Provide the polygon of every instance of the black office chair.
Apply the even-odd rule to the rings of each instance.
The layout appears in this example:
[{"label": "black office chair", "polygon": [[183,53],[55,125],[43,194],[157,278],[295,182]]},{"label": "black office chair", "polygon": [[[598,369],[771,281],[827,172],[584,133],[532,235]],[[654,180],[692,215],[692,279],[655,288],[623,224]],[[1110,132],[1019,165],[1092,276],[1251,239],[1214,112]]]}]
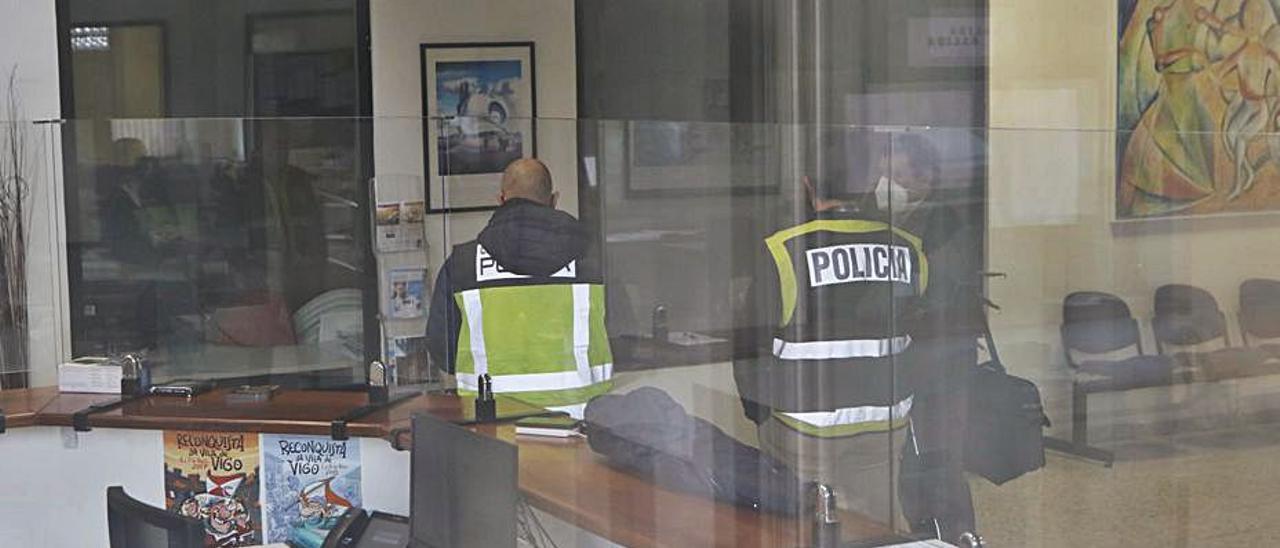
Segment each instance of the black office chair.
[{"label": "black office chair", "polygon": [[1266,279],[1250,279],[1241,283],[1239,290],[1239,309],[1238,318],[1241,329],[1243,343],[1247,346],[1254,347],[1254,342],[1262,342],[1255,347],[1274,357],[1280,357],[1280,342],[1275,341],[1280,338],[1280,280]]},{"label": "black office chair", "polygon": [[107,489],[108,524],[110,548],[199,548],[204,545],[205,531],[201,521],[183,516],[154,507],[128,496],[120,486],[112,486]]},{"label": "black office chair", "polygon": [[[1070,442],[1049,438],[1046,442],[1049,448],[1101,461],[1109,465],[1114,460],[1111,452],[1088,445],[1088,394],[1170,385],[1185,378],[1174,375],[1177,369],[1173,359],[1162,355],[1147,355],[1144,351],[1138,324],[1126,303],[1118,297],[1108,293],[1087,291],[1071,293],[1063,301],[1063,319],[1060,329],[1066,363],[1076,372],[1072,387],[1072,433]],[[1110,357],[1126,350],[1132,350],[1132,356],[1120,358]]]},{"label": "black office chair", "polygon": [[[1081,386],[1091,392],[1110,391],[1121,391],[1139,388],[1168,385],[1174,382],[1175,365],[1173,360],[1164,355],[1147,355],[1144,351],[1138,324],[1126,303],[1116,295],[1100,292],[1074,292],[1064,299],[1061,332],[1066,361],[1069,366],[1094,378],[1080,382]],[[1133,348],[1134,356],[1120,359],[1093,358],[1102,355],[1121,351]],[[1084,355],[1082,360],[1078,359],[1078,354]]]},{"label": "black office chair", "polygon": [[[1269,357],[1265,352],[1250,348],[1232,347],[1225,316],[1212,294],[1198,287],[1181,284],[1168,284],[1158,288],[1155,295],[1153,329],[1160,354],[1171,355],[1181,364],[1193,369],[1202,380],[1213,381],[1280,372],[1275,363],[1268,363]],[[1207,343],[1221,340],[1223,349],[1208,351],[1177,350],[1176,347],[1189,347]]]}]

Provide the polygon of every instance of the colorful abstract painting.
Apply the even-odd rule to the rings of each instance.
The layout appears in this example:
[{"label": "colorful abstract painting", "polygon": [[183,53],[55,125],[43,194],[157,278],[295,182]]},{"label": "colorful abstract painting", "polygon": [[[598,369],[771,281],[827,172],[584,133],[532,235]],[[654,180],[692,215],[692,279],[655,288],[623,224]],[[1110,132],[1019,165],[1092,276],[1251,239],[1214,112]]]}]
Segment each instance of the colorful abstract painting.
[{"label": "colorful abstract painting", "polygon": [[1117,154],[1116,213],[1118,219],[1253,212],[1280,208],[1280,97],[1280,0],[1120,0],[1118,64]]}]

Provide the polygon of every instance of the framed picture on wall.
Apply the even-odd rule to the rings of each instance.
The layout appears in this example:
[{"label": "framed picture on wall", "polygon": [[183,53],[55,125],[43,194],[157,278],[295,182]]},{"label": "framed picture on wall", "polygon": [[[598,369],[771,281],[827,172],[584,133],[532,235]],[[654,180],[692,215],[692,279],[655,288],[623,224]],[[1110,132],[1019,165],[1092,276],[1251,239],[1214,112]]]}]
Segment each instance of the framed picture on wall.
[{"label": "framed picture on wall", "polygon": [[501,43],[441,43],[421,45],[421,58],[427,210],[433,213],[496,209],[502,172],[510,162],[520,158],[536,156],[536,113],[534,45],[531,41]]},{"label": "framed picture on wall", "polygon": [[[1275,73],[1273,40],[1280,27],[1270,3],[1260,3],[1261,9],[1243,9],[1241,3],[1209,2],[1209,8],[1194,2],[1169,2],[1153,12],[1151,1],[1120,0],[1117,57],[1117,150],[1115,192],[1115,216],[1118,221],[1158,218],[1272,212],[1280,209],[1280,122],[1273,113],[1275,95],[1268,83]],[[1210,40],[1208,45],[1198,37],[1224,33],[1215,21],[1231,21],[1232,40]]]},{"label": "framed picture on wall", "polygon": [[624,137],[626,141],[626,167],[625,190],[628,197],[646,198],[769,194],[778,192],[778,178],[772,176],[768,159],[772,150],[776,150],[776,136],[767,125],[737,124],[710,122],[646,121],[629,121]]}]

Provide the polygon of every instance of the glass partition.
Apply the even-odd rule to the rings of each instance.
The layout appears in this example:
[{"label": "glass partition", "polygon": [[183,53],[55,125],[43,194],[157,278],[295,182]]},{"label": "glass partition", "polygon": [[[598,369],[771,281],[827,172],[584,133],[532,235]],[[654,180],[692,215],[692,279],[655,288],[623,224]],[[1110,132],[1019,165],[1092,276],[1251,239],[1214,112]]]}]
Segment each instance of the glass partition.
[{"label": "glass partition", "polygon": [[[1066,537],[1089,545],[1207,543],[1263,538],[1261,530],[1228,533],[1226,518],[1212,517],[1214,484],[1245,496],[1263,497],[1277,479],[1258,467],[1219,475],[1216,467],[1265,461],[1275,442],[1269,373],[1278,370],[1265,345],[1269,279],[1277,276],[1265,244],[1275,237],[1265,190],[1274,170],[1265,133],[1246,138],[1247,173],[1236,179],[1225,135],[1193,136],[1061,130],[757,125],[639,121],[538,121],[539,156],[548,160],[564,142],[542,143],[578,124],[577,162],[548,163],[562,200],[576,186],[578,211],[601,258],[615,395],[653,386],[727,435],[797,468],[801,479],[829,479],[840,505],[898,531],[957,538],[974,529],[994,545],[1058,546]],[[889,289],[867,291],[857,302],[826,288],[798,298],[845,308],[847,312],[807,312],[819,331],[857,333],[882,316],[881,337],[911,335],[910,347],[892,355],[892,378],[874,403],[882,407],[910,400],[909,422],[859,452],[858,441],[835,442],[769,431],[779,406],[758,427],[743,412],[744,373],[753,361],[785,362],[787,332],[775,323],[786,296],[758,295],[752,283],[780,275],[766,240],[782,231],[823,218],[803,182],[808,175],[822,208],[825,200],[918,239],[920,256]],[[875,256],[863,262],[854,252],[885,243],[824,238],[806,244],[794,274],[801,285],[824,273],[833,280],[875,278]],[[1182,158],[1161,148],[1182,140],[1208,146],[1212,177],[1189,184]],[[452,246],[469,242],[485,228],[490,212],[447,214],[440,224]],[[872,462],[884,467],[875,480],[852,487],[846,469]],[[806,165],[805,142],[829,142],[824,170]],[[674,539],[681,518],[653,508]],[[913,239],[889,235],[887,256]],[[1016,452],[1037,445],[1043,432],[1046,457]],[[989,373],[998,369],[1017,378],[993,385]],[[928,281],[911,293],[906,276],[926,276]],[[838,372],[818,373],[823,383],[839,384]]]},{"label": "glass partition", "polygon": [[[1280,265],[1275,258],[1275,134],[1241,132],[1201,134],[1032,129],[877,127],[510,118],[112,120],[23,127],[41,158],[32,167],[52,181],[59,136],[96,135],[62,151],[71,336],[76,354],[150,349],[161,380],[313,373],[333,384],[363,383],[370,358],[395,360],[400,384],[442,380],[441,390],[472,394],[487,373],[502,396],[587,419],[586,439],[553,442],[494,429],[521,449],[520,474],[565,466],[558,494],[594,508],[588,521],[548,506],[546,486],[520,480],[530,520],[541,520],[559,546],[587,545],[641,524],[659,544],[808,545],[826,485],[845,539],[915,534],[954,541],[974,530],[992,545],[1229,545],[1272,538],[1265,504],[1279,479],[1268,464],[1277,450],[1275,320]],[[374,136],[372,181],[362,179],[359,157],[311,140],[322,122],[328,135],[368,131]],[[652,497],[599,488],[608,473],[651,488]],[[543,167],[511,160],[537,157]]]},{"label": "glass partition", "polygon": [[368,184],[361,180],[355,142],[361,122],[351,119],[230,119],[78,120],[67,122],[61,131],[77,137],[64,154],[71,344],[76,356],[146,351],[155,366],[156,381],[188,378],[217,379],[298,375],[340,385],[363,381],[366,350],[364,297],[370,277]]}]

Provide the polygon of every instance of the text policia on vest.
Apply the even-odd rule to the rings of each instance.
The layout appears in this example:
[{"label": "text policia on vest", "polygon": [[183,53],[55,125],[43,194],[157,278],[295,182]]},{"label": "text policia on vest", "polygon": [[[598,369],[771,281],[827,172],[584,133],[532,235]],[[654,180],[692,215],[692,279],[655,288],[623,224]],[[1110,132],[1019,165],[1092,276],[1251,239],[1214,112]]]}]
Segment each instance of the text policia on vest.
[{"label": "text policia on vest", "polygon": [[857,282],[895,282],[911,284],[912,276],[912,259],[911,250],[905,246],[877,244],[849,244],[807,250],[806,253],[811,287]]}]

